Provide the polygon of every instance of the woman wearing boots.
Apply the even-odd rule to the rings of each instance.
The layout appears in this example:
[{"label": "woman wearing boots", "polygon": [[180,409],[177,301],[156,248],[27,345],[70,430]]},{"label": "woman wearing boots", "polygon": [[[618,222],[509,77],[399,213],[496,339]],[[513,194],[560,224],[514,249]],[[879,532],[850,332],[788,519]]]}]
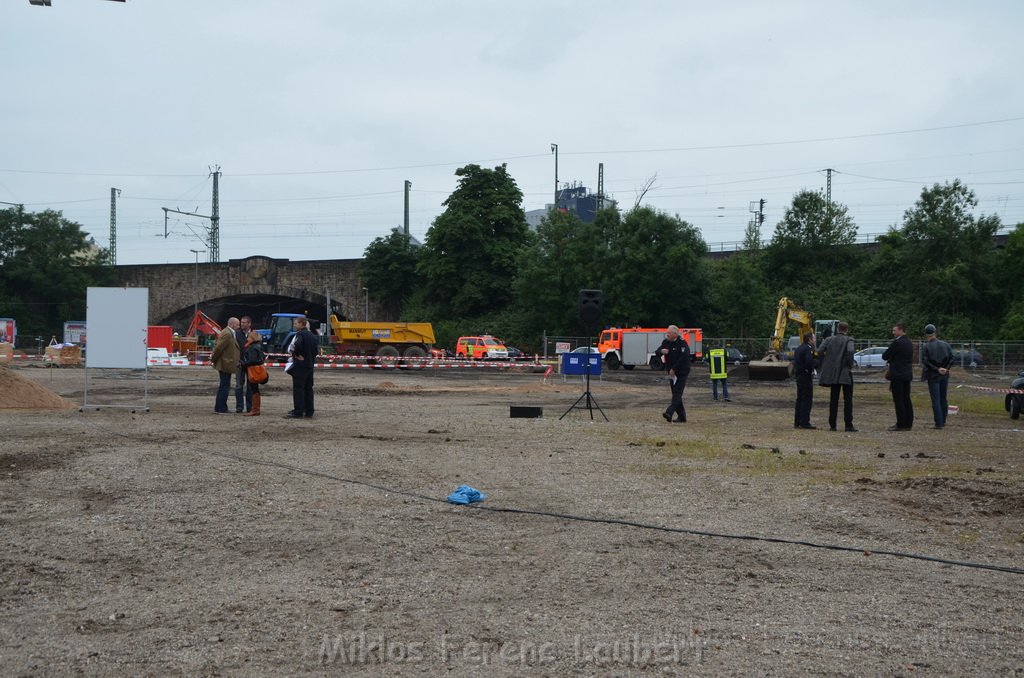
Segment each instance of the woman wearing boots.
[{"label": "woman wearing boots", "polygon": [[[247,368],[252,365],[262,365],[265,360],[265,354],[262,347],[262,336],[255,330],[249,332],[241,360],[242,367]],[[260,385],[248,379],[247,388],[252,404],[252,409],[244,416],[259,416],[261,407]]]}]

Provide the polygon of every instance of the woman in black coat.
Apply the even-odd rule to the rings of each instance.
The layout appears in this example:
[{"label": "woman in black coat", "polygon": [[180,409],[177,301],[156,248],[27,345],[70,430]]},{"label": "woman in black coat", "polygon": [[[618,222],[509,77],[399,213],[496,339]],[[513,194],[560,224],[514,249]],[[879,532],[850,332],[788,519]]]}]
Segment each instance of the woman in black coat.
[{"label": "woman in black coat", "polygon": [[[262,347],[262,337],[257,331],[253,330],[248,335],[240,363],[243,368],[247,368],[252,365],[262,365],[265,361],[265,353]],[[261,412],[261,401],[260,384],[247,380],[248,399],[252,402],[252,408],[245,416],[259,416]]]}]

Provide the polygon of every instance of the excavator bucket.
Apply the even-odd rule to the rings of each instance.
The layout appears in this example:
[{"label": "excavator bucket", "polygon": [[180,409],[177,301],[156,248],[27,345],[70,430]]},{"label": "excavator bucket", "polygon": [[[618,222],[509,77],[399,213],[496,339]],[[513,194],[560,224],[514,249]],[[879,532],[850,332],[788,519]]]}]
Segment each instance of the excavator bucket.
[{"label": "excavator bucket", "polygon": [[769,381],[778,381],[790,378],[792,374],[792,365],[791,361],[773,360],[766,359],[762,360],[751,361],[748,365],[748,375],[750,380]]}]

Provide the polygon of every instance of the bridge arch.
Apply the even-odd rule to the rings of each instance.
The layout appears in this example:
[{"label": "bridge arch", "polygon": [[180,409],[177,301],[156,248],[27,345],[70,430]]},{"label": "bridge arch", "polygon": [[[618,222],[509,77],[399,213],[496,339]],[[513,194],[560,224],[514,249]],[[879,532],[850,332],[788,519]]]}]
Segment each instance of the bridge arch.
[{"label": "bridge arch", "polygon": [[[326,320],[329,295],[331,312],[345,318],[347,308],[362,311],[367,299],[358,274],[361,260],[353,259],[294,262],[257,255],[220,263],[126,265],[117,267],[120,283],[128,287],[145,287],[149,289],[149,320],[150,324],[171,325],[177,333],[187,331],[196,307],[222,324],[231,316],[249,315],[258,327],[272,312],[308,313],[312,319]],[[376,305],[371,304],[369,309],[375,318],[387,319]]]}]

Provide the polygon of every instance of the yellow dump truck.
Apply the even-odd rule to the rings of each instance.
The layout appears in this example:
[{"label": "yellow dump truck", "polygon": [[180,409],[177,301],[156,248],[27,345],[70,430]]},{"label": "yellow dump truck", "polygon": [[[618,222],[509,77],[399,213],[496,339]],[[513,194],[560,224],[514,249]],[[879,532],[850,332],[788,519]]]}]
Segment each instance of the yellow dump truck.
[{"label": "yellow dump truck", "polygon": [[418,358],[427,356],[436,338],[431,323],[381,322],[362,322],[340,321],[335,315],[331,315],[329,320],[332,333],[331,341],[338,353],[351,355]]}]

